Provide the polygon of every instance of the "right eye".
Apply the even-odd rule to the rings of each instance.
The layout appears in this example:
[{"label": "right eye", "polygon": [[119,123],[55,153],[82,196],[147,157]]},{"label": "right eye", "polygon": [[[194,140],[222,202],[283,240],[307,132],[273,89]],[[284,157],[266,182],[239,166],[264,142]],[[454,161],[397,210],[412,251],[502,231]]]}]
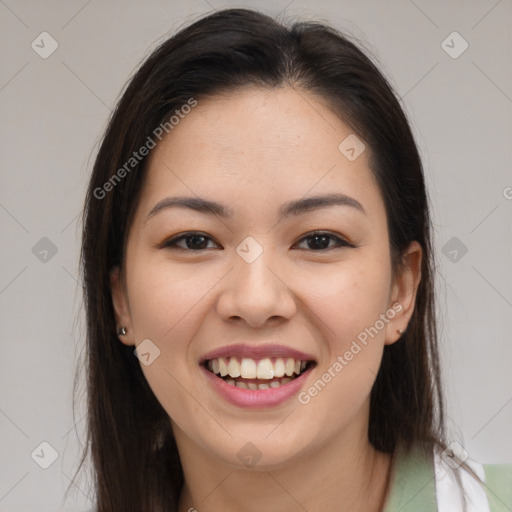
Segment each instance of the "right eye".
[{"label": "right eye", "polygon": [[[195,252],[205,250],[208,240],[213,241],[212,238],[205,234],[198,232],[189,232],[172,237],[161,244],[161,248],[169,248],[173,249],[176,248],[184,250],[195,251]],[[185,246],[178,244],[183,241]]]}]

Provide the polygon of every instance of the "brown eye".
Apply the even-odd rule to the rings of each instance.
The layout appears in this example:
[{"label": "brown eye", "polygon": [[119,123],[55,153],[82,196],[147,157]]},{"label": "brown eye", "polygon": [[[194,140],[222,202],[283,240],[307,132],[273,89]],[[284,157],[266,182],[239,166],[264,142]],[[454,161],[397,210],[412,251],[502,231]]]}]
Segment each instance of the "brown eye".
[{"label": "brown eye", "polygon": [[[341,238],[331,233],[327,232],[314,232],[302,238],[301,241],[307,241],[307,248],[314,251],[319,251],[336,248],[345,247],[354,247],[353,245],[347,242]],[[331,241],[335,241],[333,245],[330,245]]]},{"label": "brown eye", "polygon": [[[164,242],[161,247],[164,248],[176,248],[193,251],[198,251],[207,249],[208,240],[213,240],[208,236],[198,232],[189,232],[172,238]],[[181,241],[183,243],[180,245]]]},{"label": "brown eye", "polygon": [[[214,240],[207,235],[199,232],[189,232],[181,234],[167,240],[161,244],[161,248],[178,249],[192,251],[202,251],[213,247],[208,247],[208,242]],[[307,247],[298,247],[302,249],[306,249],[317,252],[332,249],[346,247],[356,247],[338,236],[328,232],[313,232],[302,238],[300,242],[306,241]]]}]

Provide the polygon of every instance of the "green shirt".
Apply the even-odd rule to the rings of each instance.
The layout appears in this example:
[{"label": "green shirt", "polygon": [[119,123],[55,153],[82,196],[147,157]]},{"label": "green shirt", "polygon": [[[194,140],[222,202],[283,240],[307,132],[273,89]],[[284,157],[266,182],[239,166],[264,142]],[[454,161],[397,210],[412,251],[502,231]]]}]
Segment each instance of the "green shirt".
[{"label": "green shirt", "polygon": [[452,470],[436,450],[433,457],[427,458],[421,455],[419,451],[414,451],[407,455],[399,451],[397,455],[392,469],[389,493],[383,512],[462,512],[463,508],[460,499],[460,489],[452,475],[455,470],[461,475],[465,495],[468,499],[467,512],[512,512],[512,464],[493,465],[489,464],[479,464],[472,461],[466,461],[484,482],[482,486],[468,472],[458,467]]}]

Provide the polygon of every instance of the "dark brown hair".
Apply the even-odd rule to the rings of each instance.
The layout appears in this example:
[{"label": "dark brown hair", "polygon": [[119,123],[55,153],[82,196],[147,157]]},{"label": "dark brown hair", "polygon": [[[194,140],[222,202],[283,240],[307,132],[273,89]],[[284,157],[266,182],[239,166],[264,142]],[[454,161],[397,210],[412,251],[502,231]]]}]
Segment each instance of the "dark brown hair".
[{"label": "dark brown hair", "polygon": [[131,79],[111,117],[96,158],[85,202],[81,261],[87,325],[86,353],[88,425],[87,445],[81,463],[91,453],[98,512],[141,511],[175,511],[184,478],[168,416],[149,387],[131,347],[121,344],[117,335],[108,274],[115,266],[122,266],[127,233],[138,202],[146,170],[146,157],[135,165],[105,193],[99,193],[162,122],[193,98],[197,100],[251,85],[269,88],[288,86],[322,98],[369,148],[371,166],[386,206],[393,271],[400,272],[400,256],[411,241],[418,241],[424,250],[416,306],[406,332],[397,343],[385,347],[382,363],[372,390],[368,437],[374,448],[392,454],[399,448],[418,448],[430,456],[435,445],[445,447],[444,428],[434,296],[434,258],[432,253],[431,222],[421,161],[408,121],[391,86],[366,54],[339,31],[316,22],[298,22],[288,27],[254,10],[229,9],[203,17],[165,41],[146,60]]}]

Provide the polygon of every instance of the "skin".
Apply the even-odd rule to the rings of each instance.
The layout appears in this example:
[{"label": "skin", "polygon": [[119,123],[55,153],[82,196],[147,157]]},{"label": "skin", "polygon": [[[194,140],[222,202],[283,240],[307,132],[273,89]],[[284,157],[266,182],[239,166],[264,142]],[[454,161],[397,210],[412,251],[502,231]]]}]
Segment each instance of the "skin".
[{"label": "skin", "polygon": [[[396,343],[411,317],[420,278],[421,246],[413,241],[404,255],[405,271],[393,278],[385,206],[368,164],[368,147],[355,161],[349,161],[337,147],[351,132],[322,99],[290,87],[271,90],[249,87],[231,94],[202,100],[150,154],[147,179],[129,232],[123,269],[110,272],[117,326],[126,326],[128,333],[119,340],[130,346],[149,338],[160,349],[160,356],[142,369],[155,395],[169,415],[183,465],[185,485],[180,497],[179,512],[195,507],[199,512],[272,510],[277,512],[338,510],[376,512],[383,509],[390,472],[390,457],[373,449],[368,440],[369,398],[385,345]],[[270,409],[248,410],[227,403],[213,391],[197,365],[201,356],[213,349],[240,342],[256,344],[280,343],[314,355],[318,364],[302,389],[307,389],[349,349],[352,341],[398,301],[403,309],[305,406],[294,398]],[[345,194],[359,201],[367,214],[347,206],[332,206],[280,220],[277,208],[287,201],[336,192]],[[234,210],[229,220],[181,208],[168,208],[147,219],[148,213],[161,198],[180,195],[212,199]],[[199,251],[182,239],[179,243],[182,249],[160,246],[165,240],[188,231],[198,231],[210,237]],[[253,263],[247,263],[235,249],[249,235],[264,249]],[[336,239],[327,239],[321,250],[306,236],[313,230],[328,231],[356,246],[336,248]],[[247,468],[236,455],[248,441],[261,451],[261,458],[253,468]]]}]

